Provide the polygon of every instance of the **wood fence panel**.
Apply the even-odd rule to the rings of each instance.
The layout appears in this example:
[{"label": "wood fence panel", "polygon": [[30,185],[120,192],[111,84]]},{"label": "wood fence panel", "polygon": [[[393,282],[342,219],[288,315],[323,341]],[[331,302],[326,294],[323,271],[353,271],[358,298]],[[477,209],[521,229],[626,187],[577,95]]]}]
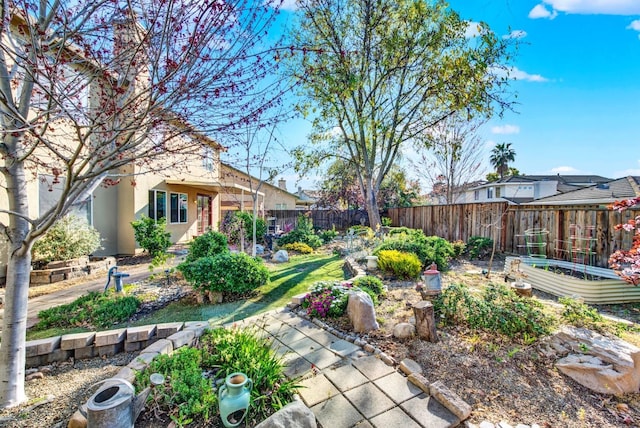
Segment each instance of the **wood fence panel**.
[{"label": "wood fence panel", "polygon": [[[603,205],[559,206],[535,205],[522,206],[510,205],[503,203],[437,205],[406,208],[393,208],[387,211],[393,226],[404,226],[423,230],[428,235],[438,235],[451,241],[460,240],[467,241],[472,236],[490,237],[496,241],[496,249],[511,254],[527,254],[525,231],[532,229],[547,229],[545,252],[547,257],[572,260],[579,251],[591,250],[586,254],[589,264],[603,267],[607,266],[609,255],[618,248],[631,248],[632,234],[615,230],[615,225],[624,222],[638,215],[640,209],[628,210],[623,213],[613,212]],[[592,235],[596,239],[589,245],[588,239]]]}]

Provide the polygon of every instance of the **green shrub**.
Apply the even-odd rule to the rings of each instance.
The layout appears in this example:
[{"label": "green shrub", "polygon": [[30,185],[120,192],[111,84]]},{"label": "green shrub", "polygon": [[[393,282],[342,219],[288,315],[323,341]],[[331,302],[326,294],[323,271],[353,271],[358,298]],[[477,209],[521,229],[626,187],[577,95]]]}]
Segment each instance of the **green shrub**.
[{"label": "green shrub", "polygon": [[[245,241],[251,241],[253,236],[253,213],[242,211],[236,211],[234,212],[227,212],[224,219],[220,224],[220,232],[227,236],[229,244],[240,245],[241,231],[242,229]],[[267,226],[265,220],[259,217],[256,220],[256,234],[257,242],[261,242],[264,236],[267,232]]]},{"label": "green shrub", "polygon": [[263,264],[261,259],[252,257],[244,253],[222,253],[212,257],[204,257],[194,261],[180,264],[178,268],[183,274],[185,279],[196,289],[206,291],[236,293],[243,293],[251,291],[267,283],[269,278],[269,272]]},{"label": "green shrub", "polygon": [[382,271],[391,272],[397,277],[403,279],[413,279],[419,276],[422,266],[417,256],[412,253],[401,252],[396,250],[383,250],[378,253],[378,266]]},{"label": "green shrub", "polygon": [[186,259],[187,262],[191,262],[203,257],[210,257],[229,252],[227,241],[227,237],[221,233],[213,231],[209,231],[204,234],[197,237],[191,242]]},{"label": "green shrub", "polygon": [[137,297],[124,295],[119,293],[102,293],[94,291],[80,297],[69,304],[54,307],[38,312],[39,320],[35,327],[37,331],[55,327],[62,328],[69,328],[81,326],[90,327],[105,328],[126,321],[135,314],[141,303]]},{"label": "green shrub", "polygon": [[432,263],[436,263],[439,271],[448,271],[450,259],[454,256],[455,252],[452,244],[443,238],[435,236],[425,236],[422,230],[403,227],[398,227],[390,230],[388,237],[374,250],[373,254],[378,256],[380,251],[389,250],[395,250],[403,252],[407,252],[415,254],[422,263],[423,267]]},{"label": "green shrub", "polygon": [[68,260],[91,254],[100,247],[100,235],[98,231],[88,224],[86,220],[75,215],[71,214],[61,218],[34,244],[32,252],[34,261],[40,261],[47,263],[56,260]]},{"label": "green shrub", "polygon": [[131,222],[134,232],[135,239],[142,248],[154,257],[164,254],[171,244],[170,237],[170,233],[166,231],[166,218],[162,218],[157,221],[142,214],[142,217],[138,220]]},{"label": "green shrub", "polygon": [[338,234],[338,233],[335,229],[335,225],[332,229],[319,231],[318,235],[324,244],[326,244],[332,241]]},{"label": "green shrub", "polygon": [[452,284],[444,290],[434,301],[434,308],[440,315],[444,323],[451,324],[462,324],[474,329],[479,329],[491,332],[498,332],[509,337],[535,338],[548,334],[554,323],[554,319],[543,312],[543,305],[536,300],[522,297],[503,285],[489,284],[480,295],[470,292],[467,287],[461,284]]},{"label": "green shrub", "polygon": [[322,241],[320,237],[315,234],[313,227],[312,220],[304,215],[299,215],[298,218],[296,228],[290,232],[278,239],[277,243],[279,247],[284,245],[298,242],[307,244],[308,245],[315,250],[322,245]]},{"label": "green shrub", "polygon": [[297,252],[301,254],[310,254],[314,252],[313,248],[312,248],[308,245],[304,243],[298,242],[294,242],[296,243],[285,244],[279,248],[289,251]]},{"label": "green shrub", "polygon": [[460,257],[464,252],[466,247],[466,244],[461,240],[457,240],[451,243],[454,251],[453,257],[456,258]]},{"label": "green shrub", "polygon": [[392,225],[392,221],[391,218],[387,217],[381,217],[381,222],[382,226],[386,227],[390,227]]},{"label": "green shrub", "polygon": [[479,259],[483,259],[491,253],[493,246],[493,240],[489,238],[477,236],[471,236],[466,245],[466,250],[471,260],[478,258]]},{"label": "green shrub", "polygon": [[166,380],[163,384],[156,386],[154,391],[155,403],[161,411],[168,413],[178,426],[184,426],[194,420],[208,420],[218,413],[218,400],[212,385],[234,372],[240,371],[246,374],[254,383],[251,393],[251,404],[246,420],[248,426],[253,426],[291,401],[298,386],[284,375],[282,362],[271,349],[267,341],[258,337],[253,331],[241,329],[221,329],[206,331],[199,341],[199,347],[184,347],[179,349],[170,356],[160,355],[153,360],[145,370],[136,374],[136,388],[140,390],[150,385],[149,376],[154,373],[164,374]]},{"label": "green shrub", "polygon": [[567,322],[577,327],[584,327],[591,328],[596,323],[600,323],[604,321],[604,318],[600,315],[596,309],[574,299],[566,297],[561,297],[557,300],[564,306],[562,314],[562,318]]},{"label": "green shrub", "polygon": [[365,288],[365,287],[371,290],[378,295],[384,294],[386,290],[384,285],[382,281],[378,278],[370,275],[366,275],[358,278],[353,281],[353,287]]}]

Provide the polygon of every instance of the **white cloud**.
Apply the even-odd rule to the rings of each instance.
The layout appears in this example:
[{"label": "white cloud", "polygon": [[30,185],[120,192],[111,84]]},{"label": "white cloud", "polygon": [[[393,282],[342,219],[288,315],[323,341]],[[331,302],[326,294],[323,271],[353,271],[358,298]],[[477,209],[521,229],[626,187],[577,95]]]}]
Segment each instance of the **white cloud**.
[{"label": "white cloud", "polygon": [[510,67],[506,69],[494,67],[490,70],[498,76],[503,77],[505,76],[515,80],[521,80],[533,82],[546,82],[550,80],[539,74],[530,74],[526,72],[515,67]]},{"label": "white cloud", "polygon": [[294,11],[298,9],[298,7],[297,0],[283,0],[283,1],[280,7],[281,10],[285,10]]},{"label": "white cloud", "polygon": [[530,11],[528,17],[532,19],[538,19],[543,18],[553,20],[557,16],[557,12],[554,10],[550,11],[542,4],[538,4]]},{"label": "white cloud", "polygon": [[467,23],[467,27],[465,31],[465,38],[469,39],[477,37],[481,34],[481,27],[479,23],[477,22],[472,21],[468,21]]},{"label": "white cloud", "polygon": [[640,33],[640,18],[639,20],[635,20],[630,23],[626,28],[626,29],[630,29],[635,31],[639,31]]},{"label": "white cloud", "polygon": [[526,37],[527,36],[527,32],[523,30],[513,30],[512,32],[507,35],[503,35],[502,39],[521,39]]},{"label": "white cloud", "polygon": [[508,125],[496,126],[495,126],[491,128],[491,132],[494,134],[517,134],[520,132],[520,128],[518,126],[514,125],[506,124]]},{"label": "white cloud", "polygon": [[[630,168],[623,170],[614,172],[614,177],[638,176],[640,176],[640,168]],[[640,167],[640,159],[638,159],[637,162]]]},{"label": "white cloud", "polygon": [[580,170],[570,166],[560,166],[551,169],[550,172],[554,174],[576,174],[580,173]]},{"label": "white cloud", "polygon": [[[598,14],[621,15],[640,15],[640,1],[636,0],[543,0],[543,2],[551,7],[554,13],[558,11],[573,14]],[[535,9],[543,5],[537,5]]]}]

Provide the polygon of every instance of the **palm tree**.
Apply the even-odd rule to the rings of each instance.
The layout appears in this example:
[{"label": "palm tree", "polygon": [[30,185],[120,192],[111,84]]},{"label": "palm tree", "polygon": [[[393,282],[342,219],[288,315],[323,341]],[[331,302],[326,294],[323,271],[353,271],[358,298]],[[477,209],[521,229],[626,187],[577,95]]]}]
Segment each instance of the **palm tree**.
[{"label": "palm tree", "polygon": [[502,143],[497,145],[491,150],[490,162],[499,174],[501,179],[503,179],[505,174],[509,171],[509,162],[513,162],[515,159],[515,151],[511,147],[511,143]]}]

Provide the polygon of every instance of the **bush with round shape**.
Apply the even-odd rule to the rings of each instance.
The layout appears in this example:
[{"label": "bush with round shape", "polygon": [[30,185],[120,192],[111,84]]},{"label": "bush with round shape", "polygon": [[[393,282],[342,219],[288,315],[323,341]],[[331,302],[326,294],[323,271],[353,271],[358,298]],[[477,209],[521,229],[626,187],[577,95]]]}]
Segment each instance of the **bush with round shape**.
[{"label": "bush with round shape", "polygon": [[312,220],[302,215],[298,217],[296,228],[290,232],[278,239],[277,244],[281,246],[298,242],[307,244],[308,245],[315,250],[322,245],[322,241],[320,237],[316,235],[313,229]]},{"label": "bush with round shape", "polygon": [[170,238],[171,234],[166,231],[166,218],[162,218],[157,221],[144,215],[138,220],[131,222],[134,232],[135,239],[141,247],[154,257],[160,256],[165,253],[171,244]]},{"label": "bush with round shape", "polygon": [[47,263],[56,260],[68,260],[91,254],[100,247],[101,238],[99,233],[96,229],[89,225],[86,219],[71,214],[61,218],[34,244],[32,252],[34,261],[40,261]]},{"label": "bush with round shape", "polygon": [[386,290],[384,285],[382,281],[378,278],[370,275],[366,275],[358,278],[353,281],[353,286],[361,288],[367,288],[374,292],[376,295],[380,295],[384,294]]},{"label": "bush with round shape", "polygon": [[224,234],[214,231],[209,231],[197,237],[191,242],[187,256],[185,261],[190,262],[205,257],[212,257],[222,253],[226,253],[229,252],[227,242],[227,238]]},{"label": "bush with round shape", "polygon": [[292,252],[296,252],[302,254],[310,254],[314,252],[313,248],[312,248],[308,245],[304,243],[298,242],[294,243],[292,243],[283,245],[279,248],[282,249]]},{"label": "bush with round shape", "polygon": [[378,253],[378,267],[384,271],[393,273],[397,278],[404,279],[414,279],[418,277],[422,267],[419,259],[415,254],[402,252],[395,250],[383,250]]},{"label": "bush with round shape", "polygon": [[204,257],[194,261],[180,264],[178,268],[184,276],[185,280],[191,284],[196,290],[242,294],[253,290],[267,283],[269,279],[268,269],[264,266],[261,259],[252,257],[244,253],[222,253],[212,257]]}]

